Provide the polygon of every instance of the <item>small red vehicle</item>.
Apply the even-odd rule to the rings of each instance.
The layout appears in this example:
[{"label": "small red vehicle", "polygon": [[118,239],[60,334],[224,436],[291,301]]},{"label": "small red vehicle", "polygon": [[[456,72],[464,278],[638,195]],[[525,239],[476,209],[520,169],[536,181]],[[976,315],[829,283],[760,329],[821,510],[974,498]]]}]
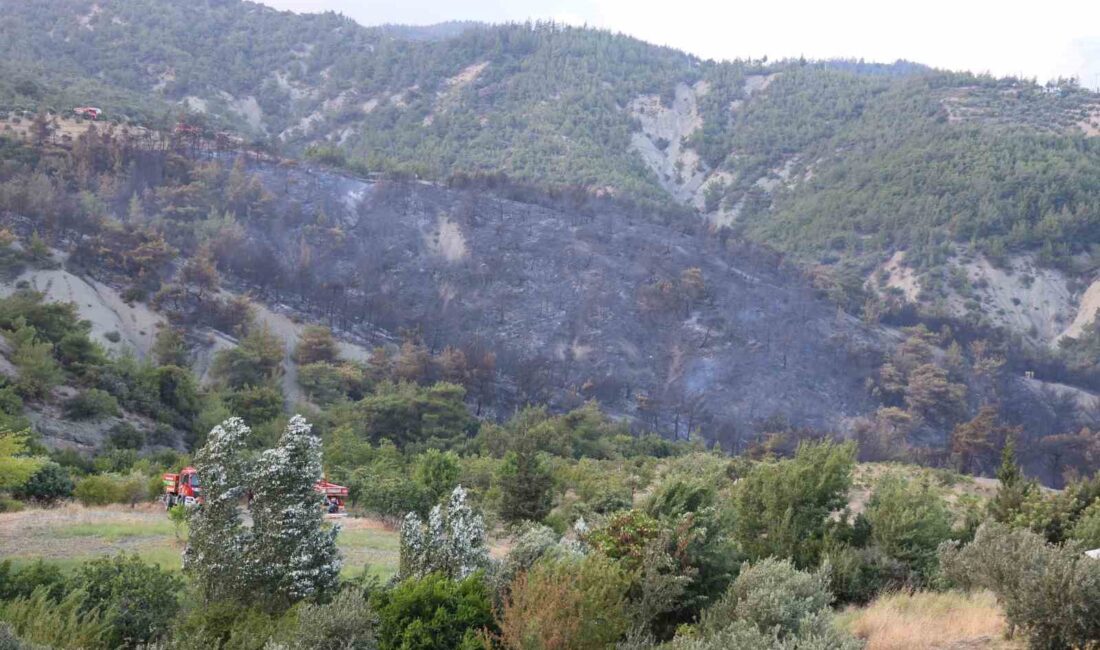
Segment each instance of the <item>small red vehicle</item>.
[{"label": "small red vehicle", "polygon": [[201,488],[197,472],[194,467],[187,466],[178,473],[163,473],[163,483],[165,490],[165,505],[169,509],[178,504],[188,506],[201,505],[202,501]]},{"label": "small red vehicle", "polygon": [[176,124],[174,129],[174,133],[179,136],[198,137],[202,136],[204,130],[199,126],[190,124],[181,121]]},{"label": "small red vehicle", "polygon": [[323,479],[315,484],[314,489],[324,497],[324,507],[327,514],[337,515],[343,513],[345,508],[345,503],[349,494],[349,488],[326,481],[328,479]]},{"label": "small red vehicle", "polygon": [[96,122],[102,113],[101,109],[94,107],[83,106],[74,108],[74,111],[77,115]]}]

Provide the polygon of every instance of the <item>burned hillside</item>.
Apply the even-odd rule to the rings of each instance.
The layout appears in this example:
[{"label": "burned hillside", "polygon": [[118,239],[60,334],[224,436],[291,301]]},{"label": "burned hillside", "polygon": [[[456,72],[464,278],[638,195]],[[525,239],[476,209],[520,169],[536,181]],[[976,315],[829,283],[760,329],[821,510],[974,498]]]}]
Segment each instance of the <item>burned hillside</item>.
[{"label": "burned hillside", "polygon": [[764,420],[778,418],[825,429],[872,407],[863,385],[878,356],[878,335],[825,302],[775,255],[707,232],[698,222],[671,219],[667,225],[610,203],[592,202],[569,211],[499,198],[480,190],[451,190],[427,183],[359,180],[319,170],[262,164],[253,169],[272,202],[284,206],[272,220],[244,220],[230,269],[258,299],[286,305],[328,321],[333,327],[373,345],[413,335],[435,352],[449,346],[474,353],[486,349],[495,352],[498,381],[480,397],[504,415],[520,404],[545,402],[564,408],[592,398],[667,435],[686,437],[694,428],[743,436]]}]

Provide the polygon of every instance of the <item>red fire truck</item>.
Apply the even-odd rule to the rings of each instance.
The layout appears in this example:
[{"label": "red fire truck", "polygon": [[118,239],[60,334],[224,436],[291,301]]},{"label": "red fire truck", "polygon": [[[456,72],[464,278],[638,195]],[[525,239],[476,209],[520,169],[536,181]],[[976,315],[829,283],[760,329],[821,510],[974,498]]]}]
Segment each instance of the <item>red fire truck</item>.
[{"label": "red fire truck", "polygon": [[334,515],[339,515],[344,512],[347,498],[349,494],[349,488],[329,482],[325,478],[315,484],[314,489],[323,496],[324,500],[323,505],[327,514]]},{"label": "red fire truck", "polygon": [[[163,483],[165,490],[165,495],[164,499],[167,509],[180,504],[188,507],[203,504],[203,499],[198,474],[194,467],[189,466],[184,468],[178,473],[163,473]],[[322,479],[314,485],[314,490],[324,498],[322,505],[326,513],[332,515],[339,515],[345,511],[345,504],[349,494],[349,488]]]},{"label": "red fire truck", "polygon": [[163,473],[163,483],[165,490],[165,500],[166,508],[169,509],[178,504],[186,506],[200,505],[202,502],[201,489],[198,474],[194,467],[187,466],[178,473]]},{"label": "red fire truck", "polygon": [[83,106],[74,108],[74,113],[79,116],[96,122],[102,113],[101,108],[86,106]]}]

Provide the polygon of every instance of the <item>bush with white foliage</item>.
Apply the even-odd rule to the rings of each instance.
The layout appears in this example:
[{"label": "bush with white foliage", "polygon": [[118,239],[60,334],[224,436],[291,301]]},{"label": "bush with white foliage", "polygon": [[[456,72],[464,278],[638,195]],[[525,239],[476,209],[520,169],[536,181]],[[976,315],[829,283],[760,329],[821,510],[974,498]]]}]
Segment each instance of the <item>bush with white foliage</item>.
[{"label": "bush with white foliage", "polygon": [[302,599],[323,600],[335,593],[338,587],[341,562],[336,543],[339,528],[335,526],[326,530],[323,525],[322,497],[313,487],[322,477],[321,443],[318,437],[312,434],[311,427],[301,415],[295,415],[287,425],[277,447],[263,452],[252,480],[253,496],[252,504],[254,549],[249,558],[253,574],[266,595],[276,602],[292,603]]},{"label": "bush with white foliage", "polygon": [[483,519],[467,502],[467,492],[458,485],[451,494],[445,509],[438,505],[433,508],[426,524],[414,513],[407,513],[401,527],[400,578],[421,577],[431,573],[440,573],[450,578],[461,580],[488,565],[488,553],[485,543],[485,527]]},{"label": "bush with white foliage", "polygon": [[251,431],[239,417],[225,420],[211,431],[204,446],[196,454],[194,464],[202,482],[203,505],[190,514],[188,544],[184,554],[184,568],[206,599],[213,600],[246,596],[248,592],[248,580],[242,579],[242,570],[252,546],[252,532],[243,527],[238,506],[246,491],[245,480],[247,470],[245,456],[247,441]]}]

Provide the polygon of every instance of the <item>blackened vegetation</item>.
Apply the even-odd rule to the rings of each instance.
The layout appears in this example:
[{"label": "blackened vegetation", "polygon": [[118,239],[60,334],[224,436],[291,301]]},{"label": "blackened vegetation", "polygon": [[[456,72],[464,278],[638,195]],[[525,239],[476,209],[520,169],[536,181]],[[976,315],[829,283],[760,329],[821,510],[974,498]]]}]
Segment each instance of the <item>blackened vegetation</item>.
[{"label": "blackened vegetation", "polygon": [[[494,349],[499,380],[486,396],[502,414],[520,404],[547,402],[562,409],[592,398],[666,435],[685,438],[694,430],[712,432],[730,446],[741,446],[756,424],[779,414],[796,423],[828,427],[871,406],[862,385],[877,356],[878,336],[822,300],[773,252],[708,233],[700,221],[671,216],[657,220],[609,200],[544,194],[539,205],[499,198],[475,188],[456,191],[418,182],[365,182],[322,171],[260,164],[254,170],[281,209],[270,221],[241,221],[245,235],[235,253],[234,269],[263,299],[290,304],[327,320],[334,327],[370,338],[377,332],[415,331],[431,352],[451,346],[466,350]],[[556,201],[570,210],[548,207]]]},{"label": "blackened vegetation", "polygon": [[[833,286],[788,264],[782,255],[708,226],[696,216],[679,210],[641,207],[605,193],[566,187],[536,189],[498,174],[454,176],[446,187],[398,176],[358,178],[260,154],[244,154],[162,136],[148,141],[111,126],[79,135],[71,144],[15,145],[3,168],[0,196],[6,222],[27,241],[39,232],[52,246],[71,250],[68,266],[120,286],[128,300],[149,300],[179,326],[200,325],[238,336],[249,319],[246,295],[336,329],[344,338],[391,351],[372,355],[371,373],[387,375],[397,343],[402,350],[393,377],[424,384],[440,380],[461,384],[474,414],[503,419],[528,402],[566,410],[593,398],[640,429],[683,440],[695,433],[733,450],[785,453],[802,439],[839,431],[859,437],[865,459],[916,459],[986,471],[1006,437],[1004,426],[1022,425],[1021,450],[1051,482],[1058,482],[1078,446],[1092,444],[1095,413],[1081,404],[1087,393],[1023,380],[1011,342],[955,323],[900,330],[866,324],[840,309]],[[1005,423],[976,419],[982,406],[995,408]],[[1074,438],[1047,443],[1051,433]]]}]

